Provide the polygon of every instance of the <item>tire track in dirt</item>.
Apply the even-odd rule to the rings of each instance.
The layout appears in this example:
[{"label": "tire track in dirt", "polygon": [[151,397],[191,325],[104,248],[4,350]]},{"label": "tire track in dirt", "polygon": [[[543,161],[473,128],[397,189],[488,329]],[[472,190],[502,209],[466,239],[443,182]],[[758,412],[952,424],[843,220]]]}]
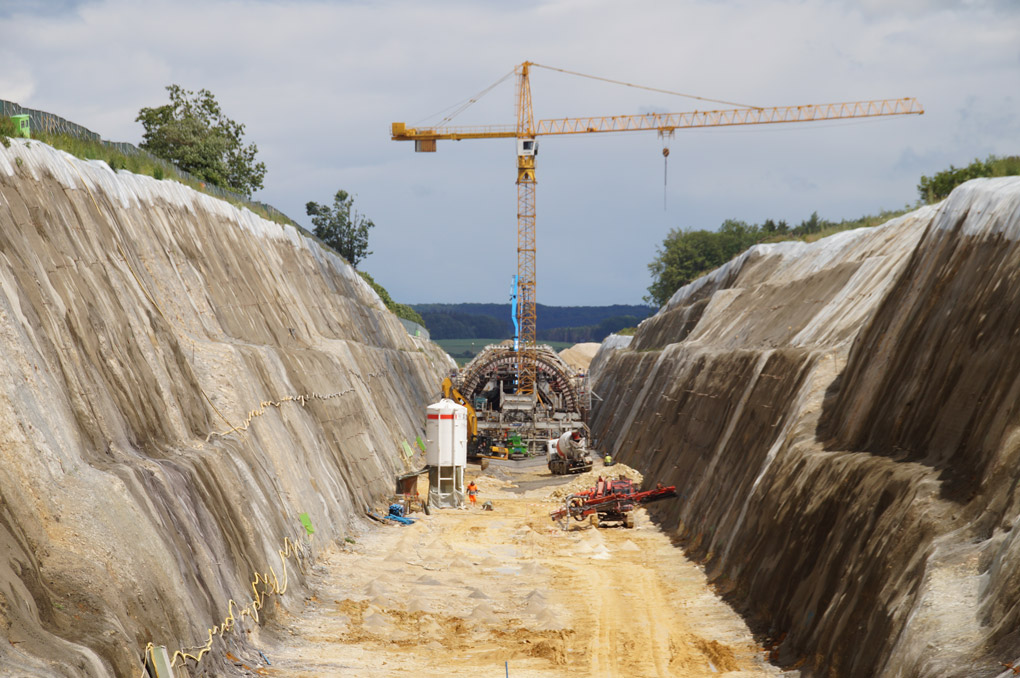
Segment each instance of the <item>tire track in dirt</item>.
[{"label": "tire track in dirt", "polygon": [[504,675],[506,665],[512,678],[539,678],[587,675],[611,678],[739,676],[743,678],[781,675],[777,669],[763,663],[744,622],[712,594],[700,572],[639,509],[636,528],[591,528],[586,521],[564,532],[547,517],[560,502],[549,498],[550,487],[517,494],[507,491],[509,483],[485,476],[477,479],[484,499],[492,501],[496,510],[443,510],[408,527],[375,527],[358,537],[358,544],[324,554],[312,575],[316,596],[281,611],[260,636],[266,653],[273,662],[268,675],[301,678],[326,675],[434,678],[453,676]]},{"label": "tire track in dirt", "polygon": [[[611,609],[604,595],[593,595],[593,599],[598,601],[597,630],[597,640],[593,644],[590,653],[592,660],[590,675],[615,675],[615,669],[617,665],[617,629],[611,618]],[[606,590],[607,588],[604,584],[604,577],[600,575],[600,585],[596,587],[596,591]]]}]

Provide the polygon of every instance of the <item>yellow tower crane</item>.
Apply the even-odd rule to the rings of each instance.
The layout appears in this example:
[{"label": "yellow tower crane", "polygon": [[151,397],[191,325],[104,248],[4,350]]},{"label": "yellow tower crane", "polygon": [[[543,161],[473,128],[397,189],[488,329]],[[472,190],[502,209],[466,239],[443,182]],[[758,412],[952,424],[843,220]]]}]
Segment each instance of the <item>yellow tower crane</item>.
[{"label": "yellow tower crane", "polygon": [[526,61],[513,69],[517,82],[516,109],[516,125],[459,127],[443,126],[413,128],[401,122],[392,122],[391,135],[394,141],[415,141],[415,152],[435,152],[438,140],[517,138],[518,239],[517,250],[519,342],[518,371],[518,393],[530,395],[535,391],[536,303],[536,218],[535,200],[537,136],[635,131],[656,131],[662,136],[671,136],[676,129],[803,122],[925,113],[922,107],[913,97],[827,104],[775,107],[757,107],[645,87],[640,88],[741,107],[737,108],[677,113],[546,119],[534,122],[529,78],[531,67],[538,67],[633,87],[637,85],[550,67]]}]

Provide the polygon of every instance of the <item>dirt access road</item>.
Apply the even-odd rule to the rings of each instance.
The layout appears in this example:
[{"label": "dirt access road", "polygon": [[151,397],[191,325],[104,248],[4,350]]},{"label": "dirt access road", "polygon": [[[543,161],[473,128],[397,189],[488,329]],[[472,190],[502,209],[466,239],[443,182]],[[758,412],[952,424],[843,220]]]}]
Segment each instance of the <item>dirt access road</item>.
[{"label": "dirt access road", "polygon": [[[359,537],[356,544],[322,554],[313,569],[315,594],[298,614],[283,612],[261,632],[260,642],[272,664],[263,675],[297,678],[332,676],[414,677],[482,676],[524,678],[583,676],[639,678],[649,676],[784,676],[766,662],[742,620],[712,593],[701,570],[685,558],[640,508],[634,529],[607,527],[598,529],[576,522],[565,532],[548,515],[571,489],[591,485],[597,472],[569,479],[551,477],[543,468],[541,472],[515,474],[508,481],[488,474],[477,477],[481,502],[492,501],[495,509],[436,510],[411,526],[381,526]],[[618,465],[611,470],[636,477],[636,473]]]}]

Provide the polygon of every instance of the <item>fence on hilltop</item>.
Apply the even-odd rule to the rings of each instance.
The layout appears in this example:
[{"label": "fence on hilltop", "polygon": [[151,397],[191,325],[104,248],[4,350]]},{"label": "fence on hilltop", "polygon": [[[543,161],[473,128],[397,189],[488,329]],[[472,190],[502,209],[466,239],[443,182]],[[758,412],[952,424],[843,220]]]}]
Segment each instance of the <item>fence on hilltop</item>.
[{"label": "fence on hilltop", "polygon": [[418,323],[398,316],[398,318],[410,335],[413,336],[422,338],[426,341],[430,341],[430,334],[426,327]]}]

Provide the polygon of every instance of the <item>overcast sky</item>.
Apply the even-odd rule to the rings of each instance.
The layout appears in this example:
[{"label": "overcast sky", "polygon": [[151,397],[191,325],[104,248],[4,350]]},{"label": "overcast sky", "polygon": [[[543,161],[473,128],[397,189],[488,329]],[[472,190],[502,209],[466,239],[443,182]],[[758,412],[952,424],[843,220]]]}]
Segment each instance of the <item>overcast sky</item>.
[{"label": "overcast sky", "polygon": [[[340,187],[356,195],[356,207],[375,221],[370,244],[374,253],[361,264],[401,302],[505,302],[516,265],[516,177],[514,140],[440,142],[437,154],[415,154],[410,143],[389,140],[390,122],[418,123],[484,89],[525,60],[603,77],[757,106],[793,105],[914,96],[925,106],[926,115],[855,121],[678,131],[671,142],[665,197],[662,143],[653,131],[543,138],[537,172],[538,301],[558,305],[640,304],[650,282],[647,265],[670,228],[716,229],[727,217],[758,223],[769,217],[797,223],[816,211],[825,219],[852,218],[915,203],[918,177],[989,154],[1020,154],[1020,0],[630,0],[592,0],[308,2],[160,0],[0,0],[0,97],[61,115],[113,140],[139,143],[143,128],[134,121],[140,108],[167,103],[166,84],[213,91],[228,116],[246,125],[246,140],[255,142],[268,169],[264,189],[255,195],[307,226],[306,201],[329,202]],[[531,75],[535,118],[705,110],[702,102],[537,70]],[[515,95],[512,77],[455,120],[457,124],[513,124]]]}]

